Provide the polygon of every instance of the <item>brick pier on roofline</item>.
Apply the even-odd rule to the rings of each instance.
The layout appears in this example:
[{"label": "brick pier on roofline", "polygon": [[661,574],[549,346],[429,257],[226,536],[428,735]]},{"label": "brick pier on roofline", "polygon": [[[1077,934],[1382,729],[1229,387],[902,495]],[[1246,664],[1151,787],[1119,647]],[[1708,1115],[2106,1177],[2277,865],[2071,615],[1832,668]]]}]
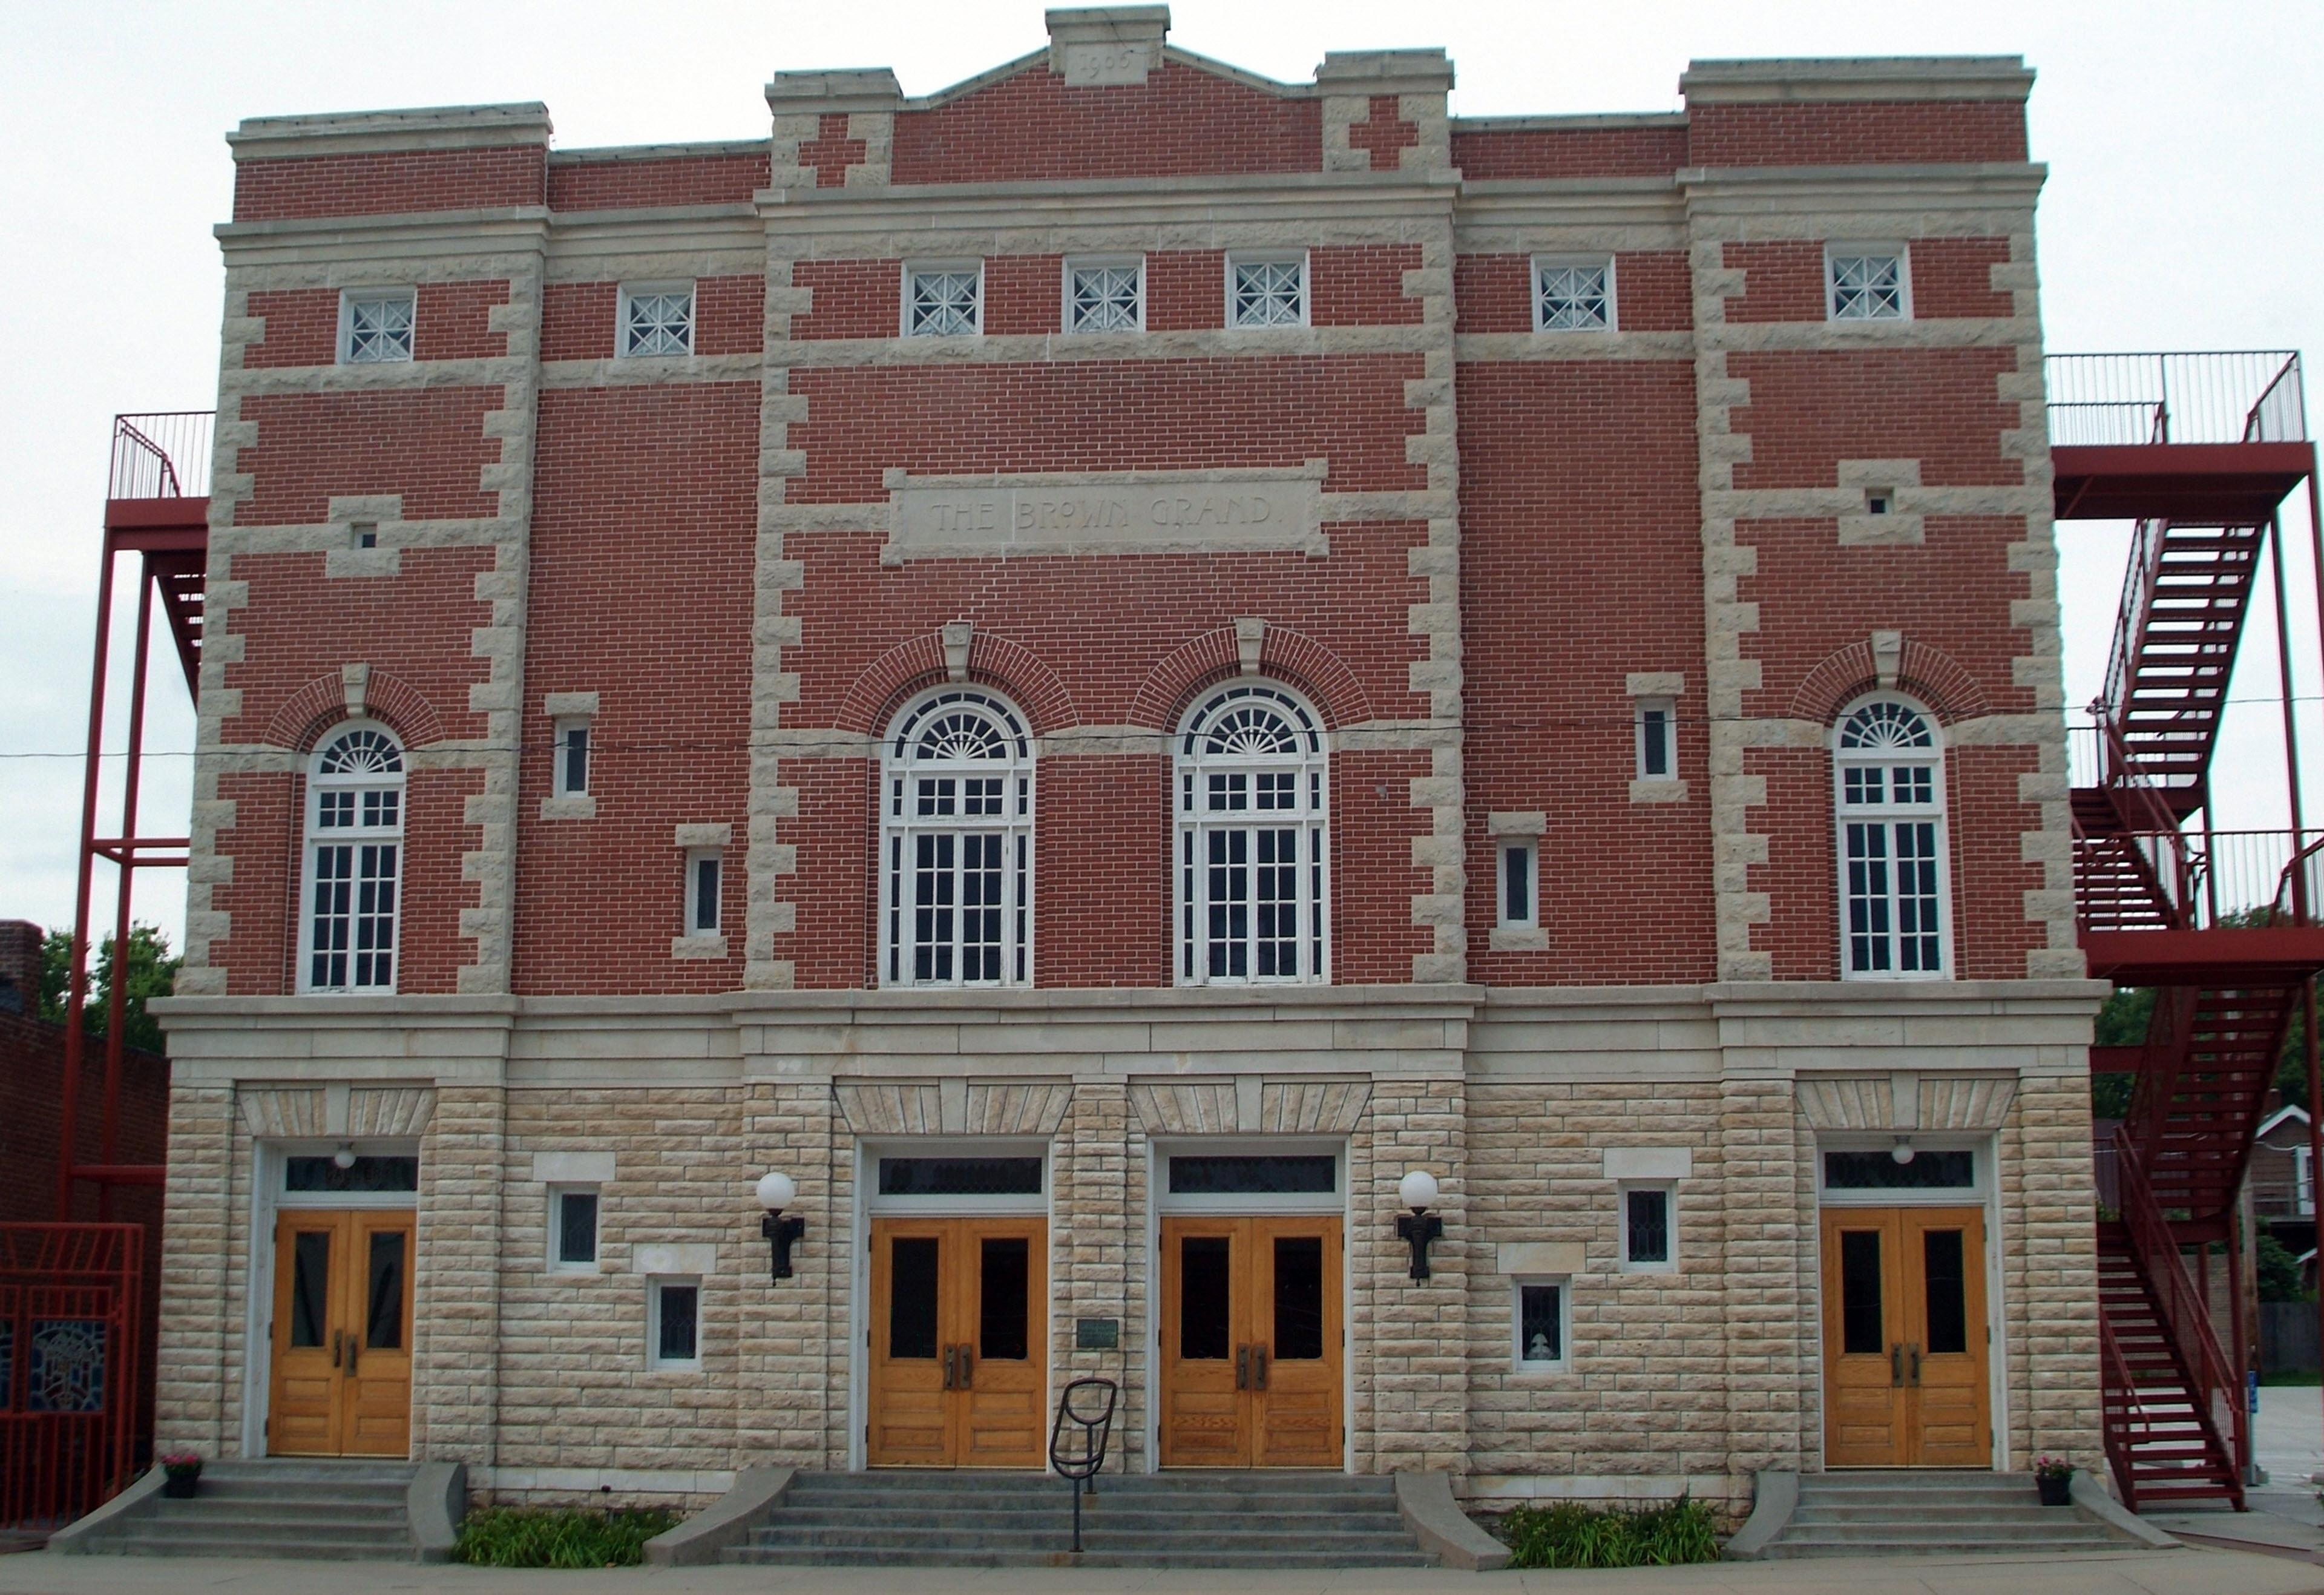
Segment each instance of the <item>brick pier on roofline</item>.
[{"label": "brick pier on roofline", "polygon": [[[2086,1046],[2098,998],[2075,946],[2024,68],[2015,59],[1695,62],[1676,114],[1453,119],[1441,51],[1328,53],[1311,83],[1281,84],[1170,46],[1161,7],[1050,13],[1047,46],[921,99],[883,70],[778,72],[766,140],[564,152],[539,105],[259,118],[235,133],[186,963],[165,1012],[174,1060],[159,1440],[218,1455],[351,1452],[461,1461],[501,1499],[704,1499],[747,1466],[1007,1461],[1069,1377],[1120,1380],[1123,1467],[1186,1460],[1449,1471],[1468,1500],[1750,1498],[1754,1473],[1863,1461],[1842,1363],[1909,1297],[1918,1351],[1960,1358],[1960,1378],[1889,1418],[1893,1460],[2022,1469],[2037,1452],[2100,1460]],[[752,1183],[770,1167],[797,1180],[795,1274],[771,1282]],[[1393,1230],[1401,1176],[1429,1169],[1445,1228],[1421,1280]],[[1206,1312],[1278,1379],[1202,1397]],[[953,1390],[952,1302],[984,1293],[965,1340],[991,1401]],[[1897,1227],[1881,1278],[1830,1222],[1851,1210]],[[336,1325],[367,1359],[299,1383]]]}]

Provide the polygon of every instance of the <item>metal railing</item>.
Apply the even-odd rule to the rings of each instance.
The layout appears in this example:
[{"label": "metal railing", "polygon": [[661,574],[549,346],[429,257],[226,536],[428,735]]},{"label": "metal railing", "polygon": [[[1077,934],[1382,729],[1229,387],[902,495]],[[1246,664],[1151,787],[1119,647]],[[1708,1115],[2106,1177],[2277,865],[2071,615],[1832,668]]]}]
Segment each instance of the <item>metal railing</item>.
[{"label": "metal railing", "polygon": [[133,1223],[0,1223],[0,1527],[38,1530],[59,1527],[95,1509],[127,1485],[136,1470],[136,1417],[140,1400],[145,1231]]},{"label": "metal railing", "polygon": [[2300,359],[2294,351],[2231,351],[2227,352],[2051,355],[2044,361],[2049,426],[2052,446],[2084,446],[2301,441],[2307,435]]},{"label": "metal railing", "polygon": [[106,498],[111,500],[206,497],[209,490],[214,410],[115,415]]},{"label": "metal railing", "polygon": [[2150,1426],[2139,1389],[2106,1315],[2099,1315],[2099,1353],[2102,1389],[2102,1427],[2105,1450],[2123,1502],[2135,1512],[2137,1505],[2135,1472],[2133,1466],[2134,1448],[2148,1440]]},{"label": "metal railing", "polygon": [[2324,838],[2310,843],[2294,856],[2295,842],[2307,839],[2291,831],[2216,831],[2206,834],[2157,828],[2077,839],[2077,865],[2102,862],[2102,850],[2116,844],[2136,851],[2163,897],[2162,906],[2179,929],[2255,928],[2307,923],[2324,880]]}]

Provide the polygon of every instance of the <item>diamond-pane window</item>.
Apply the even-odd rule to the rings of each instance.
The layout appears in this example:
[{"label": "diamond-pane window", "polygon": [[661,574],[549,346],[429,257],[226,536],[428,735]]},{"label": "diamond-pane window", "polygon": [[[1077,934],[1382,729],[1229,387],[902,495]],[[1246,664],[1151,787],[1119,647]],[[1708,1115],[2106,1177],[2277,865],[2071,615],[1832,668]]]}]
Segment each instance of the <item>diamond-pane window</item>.
[{"label": "diamond-pane window", "polygon": [[1903,257],[1895,254],[1834,254],[1830,260],[1830,316],[1834,320],[1867,320],[1902,319],[1904,315],[1904,283]]},{"label": "diamond-pane window", "polygon": [[621,332],[621,353],[627,357],[684,355],[691,354],[695,294],[690,287],[675,290],[624,292]]},{"label": "diamond-pane window", "polygon": [[1067,329],[1074,332],[1132,331],[1139,329],[1142,268],[1137,264],[1074,266],[1070,271]]},{"label": "diamond-pane window", "polygon": [[349,295],[346,301],[345,361],[348,364],[397,363],[413,359],[415,306],[411,292],[390,294]]},{"label": "diamond-pane window", "polygon": [[1536,305],[1537,327],[1543,331],[1606,330],[1612,326],[1613,315],[1609,267],[1605,263],[1554,265],[1544,263],[1536,266]]},{"label": "diamond-pane window", "polygon": [[973,270],[916,270],[909,273],[907,330],[908,336],[974,336],[980,329],[981,271]]},{"label": "diamond-pane window", "polygon": [[1231,326],[1243,327],[1302,326],[1305,320],[1305,266],[1303,260],[1236,261],[1231,266],[1231,281],[1229,317]]}]

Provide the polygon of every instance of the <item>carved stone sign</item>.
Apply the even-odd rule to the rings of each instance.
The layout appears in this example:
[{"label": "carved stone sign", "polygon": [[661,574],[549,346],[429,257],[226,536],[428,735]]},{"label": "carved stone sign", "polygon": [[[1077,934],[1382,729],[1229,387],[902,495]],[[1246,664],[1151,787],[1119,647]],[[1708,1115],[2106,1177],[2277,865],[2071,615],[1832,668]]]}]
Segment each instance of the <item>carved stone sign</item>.
[{"label": "carved stone sign", "polygon": [[882,563],[935,558],[988,558],[1031,555],[1291,550],[1319,557],[1329,552],[1321,527],[1322,460],[1301,468],[968,477],[913,477],[891,469],[885,479],[890,493],[890,532]]}]

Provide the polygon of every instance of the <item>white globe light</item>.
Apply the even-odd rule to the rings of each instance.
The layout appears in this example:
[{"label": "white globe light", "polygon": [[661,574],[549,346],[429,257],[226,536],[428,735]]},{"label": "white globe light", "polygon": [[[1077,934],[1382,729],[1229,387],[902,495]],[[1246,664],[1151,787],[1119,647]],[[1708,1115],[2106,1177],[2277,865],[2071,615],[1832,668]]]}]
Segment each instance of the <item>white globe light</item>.
[{"label": "white globe light", "polygon": [[1404,1205],[1414,1208],[1425,1208],[1435,1203],[1438,1194],[1438,1184],[1434,1175],[1425,1170],[1414,1170],[1405,1175],[1399,1184],[1399,1196]]},{"label": "white globe light", "polygon": [[1892,1150],[1891,1156],[1894,1161],[1900,1166],[1908,1165],[1914,1159],[1915,1152],[1908,1139],[1899,1139]]},{"label": "white globe light", "polygon": [[797,1196],[797,1186],[791,1176],[780,1172],[769,1172],[760,1178],[755,1186],[757,1199],[761,1206],[771,1211],[779,1211],[789,1206]]},{"label": "white globe light", "polygon": [[350,1147],[343,1145],[335,1153],[332,1160],[335,1166],[343,1171],[352,1168],[356,1161],[356,1156]]}]

